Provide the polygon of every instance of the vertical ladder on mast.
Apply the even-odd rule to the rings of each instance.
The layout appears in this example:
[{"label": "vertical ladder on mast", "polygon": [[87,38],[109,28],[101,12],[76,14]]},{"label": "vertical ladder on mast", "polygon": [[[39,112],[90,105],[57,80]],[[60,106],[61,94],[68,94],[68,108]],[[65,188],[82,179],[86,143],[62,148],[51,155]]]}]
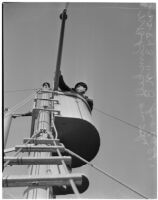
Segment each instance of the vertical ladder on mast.
[{"label": "vertical ladder on mast", "polygon": [[[19,156],[11,157],[5,156],[4,158],[5,166],[10,165],[29,165],[29,175],[17,175],[19,176],[12,175],[3,177],[3,187],[28,187],[24,193],[25,193],[26,198],[53,198],[57,195],[70,193],[71,190],[78,198],[79,196],[78,186],[82,184],[83,174],[71,174],[71,156],[62,156],[65,151],[65,147],[64,146],[57,137],[57,132],[54,121],[54,113],[60,113],[54,110],[54,106],[55,100],[48,94],[51,94],[50,89],[44,86],[41,92],[43,98],[38,98],[39,93],[37,96],[32,113],[32,119],[35,119],[35,115],[37,118],[37,131],[29,138],[24,139],[24,144],[15,146],[15,151],[20,152],[28,152],[29,156],[27,157]],[[40,104],[37,104],[39,100]]]}]

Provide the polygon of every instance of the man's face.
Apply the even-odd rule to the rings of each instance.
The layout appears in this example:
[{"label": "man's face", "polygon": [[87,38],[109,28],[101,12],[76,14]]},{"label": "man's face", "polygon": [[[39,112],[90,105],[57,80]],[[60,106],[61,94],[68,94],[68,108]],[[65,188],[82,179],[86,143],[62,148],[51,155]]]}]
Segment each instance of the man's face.
[{"label": "man's face", "polygon": [[48,88],[48,84],[46,84],[45,83],[44,88]]},{"label": "man's face", "polygon": [[82,94],[84,94],[86,92],[86,88],[82,87],[84,86],[78,85],[75,89],[77,93]]}]

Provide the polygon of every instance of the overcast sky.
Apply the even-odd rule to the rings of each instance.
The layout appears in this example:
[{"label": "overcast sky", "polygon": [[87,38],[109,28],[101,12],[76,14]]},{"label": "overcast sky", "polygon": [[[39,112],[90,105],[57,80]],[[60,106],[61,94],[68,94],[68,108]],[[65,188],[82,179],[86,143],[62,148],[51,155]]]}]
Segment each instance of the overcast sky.
[{"label": "overcast sky", "polygon": [[[137,126],[139,126],[149,131],[155,132],[155,94],[155,81],[156,77],[155,72],[155,47],[149,44],[148,40],[155,45],[155,9],[146,7],[146,5],[132,4],[128,3],[124,4],[113,3],[70,3],[68,9],[68,18],[66,22],[65,36],[61,69],[65,80],[71,88],[78,81],[82,81],[87,82],[89,89],[87,95],[94,100],[94,107]],[[32,94],[33,91],[17,92],[8,92],[11,90],[16,90],[40,88],[42,83],[46,81],[53,84],[53,76],[55,69],[60,28],[60,24],[59,15],[62,11],[65,5],[64,3],[4,3],[4,10],[4,93],[4,106],[12,108],[16,104]],[[95,124],[99,132],[101,140],[101,144],[99,152],[92,162],[105,171],[142,194],[150,198],[156,197],[156,163],[154,146],[155,138],[144,133],[142,133],[137,129],[110,117],[106,116],[94,109],[92,115]],[[138,198],[140,197],[132,192],[86,165],[76,169],[74,171],[85,173],[89,179],[90,185],[87,191],[81,195],[81,198]],[[13,120],[7,145],[7,147],[11,147],[17,144],[22,144],[22,139],[29,136],[31,119],[27,118],[20,118]],[[3,174],[19,173],[18,174],[28,173],[26,167],[9,167]],[[6,194],[9,193],[17,198],[22,198],[23,189],[17,189],[5,189]],[[16,112],[20,113],[26,112],[32,109],[32,101]],[[152,53],[140,52],[142,48],[148,48]],[[140,95],[141,91],[146,91],[145,95]],[[61,196],[57,198],[68,198],[74,196],[69,196],[63,197]],[[146,37],[144,40],[143,30]],[[151,34],[147,38],[147,33]],[[154,82],[149,84],[149,80]],[[141,20],[145,20],[144,24]]]}]

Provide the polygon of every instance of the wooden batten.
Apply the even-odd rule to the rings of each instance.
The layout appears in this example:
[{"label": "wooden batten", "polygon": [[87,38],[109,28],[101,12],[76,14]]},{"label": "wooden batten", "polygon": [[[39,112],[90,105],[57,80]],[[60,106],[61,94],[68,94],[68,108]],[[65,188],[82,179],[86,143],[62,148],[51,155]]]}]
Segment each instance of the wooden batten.
[{"label": "wooden batten", "polygon": [[59,152],[64,152],[65,150],[64,146],[63,145],[61,146],[41,146],[43,145],[38,146],[34,146],[29,144],[30,145],[19,145],[15,146],[15,151],[19,151],[17,150],[21,149],[21,152],[51,152],[55,153],[57,150],[58,149],[61,151]]},{"label": "wooden batten", "polygon": [[9,164],[12,165],[48,165],[55,164],[60,165],[62,161],[63,160],[66,164],[70,166],[71,164],[71,157],[69,156],[54,156],[52,157],[4,157],[4,162],[10,161],[9,162]]},{"label": "wooden batten", "polygon": [[32,186],[36,187],[43,186],[57,186],[70,185],[70,179],[73,179],[75,183],[75,184],[80,185],[82,184],[82,174],[67,174],[69,175],[63,174],[58,174],[60,175],[46,176],[23,176],[25,175],[18,176],[12,175],[8,176],[4,176],[3,179],[3,187],[19,187]]}]

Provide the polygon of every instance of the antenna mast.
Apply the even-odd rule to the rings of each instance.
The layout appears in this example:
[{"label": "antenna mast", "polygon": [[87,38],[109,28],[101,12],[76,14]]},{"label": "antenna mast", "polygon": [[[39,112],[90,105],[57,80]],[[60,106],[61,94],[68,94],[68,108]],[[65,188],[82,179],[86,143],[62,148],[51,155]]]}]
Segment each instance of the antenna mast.
[{"label": "antenna mast", "polygon": [[66,15],[68,4],[66,4],[65,9],[63,11],[60,15],[60,19],[62,20],[61,24],[61,28],[59,41],[58,52],[56,65],[56,69],[54,83],[54,90],[58,90],[59,75],[61,63],[62,53],[63,46],[64,34],[65,26],[65,22],[67,18],[67,13]]}]

